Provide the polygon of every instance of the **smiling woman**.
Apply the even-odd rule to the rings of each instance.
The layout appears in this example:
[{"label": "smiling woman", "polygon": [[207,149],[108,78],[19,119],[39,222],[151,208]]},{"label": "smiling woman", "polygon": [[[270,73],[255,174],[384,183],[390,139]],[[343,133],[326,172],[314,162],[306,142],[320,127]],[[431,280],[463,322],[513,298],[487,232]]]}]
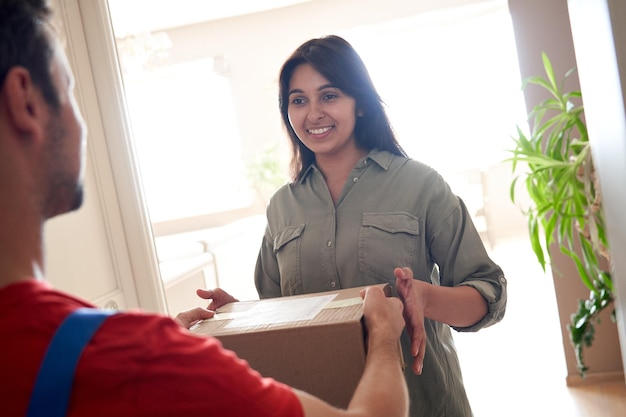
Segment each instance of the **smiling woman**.
[{"label": "smiling woman", "polygon": [[[204,233],[200,241],[212,243],[207,248],[216,249],[225,226],[234,221],[264,214],[267,195],[288,179],[288,144],[276,110],[277,76],[281,63],[297,43],[318,34],[337,33],[347,38],[361,51],[386,104],[400,142],[410,155],[439,167],[462,167],[456,155],[469,155],[468,149],[483,149],[482,154],[473,154],[462,162],[475,163],[470,169],[480,173],[491,145],[476,146],[475,141],[484,141],[486,129],[473,121],[484,119],[485,113],[474,114],[471,106],[452,113],[464,123],[447,123],[451,113],[446,109],[431,105],[443,95],[422,91],[422,85],[446,87],[457,78],[455,97],[486,97],[502,103],[512,102],[494,97],[493,92],[511,91],[513,97],[520,97],[517,80],[508,89],[501,83],[476,82],[481,86],[480,94],[472,90],[473,82],[463,82],[466,72],[459,72],[456,78],[443,70],[458,65],[453,62],[443,64],[442,56],[453,57],[471,50],[473,58],[464,60],[464,68],[490,68],[505,73],[503,55],[506,45],[498,47],[473,33],[476,26],[490,27],[492,33],[511,29],[505,0],[449,0],[443,10],[438,2],[389,1],[384,8],[372,1],[369,7],[352,8],[347,2],[322,3],[312,0],[252,14],[233,16],[176,27],[176,8],[186,8],[177,2],[167,11],[173,22],[147,32],[145,27],[138,27],[131,35],[128,22],[139,24],[155,17],[163,2],[152,2],[139,12],[119,7],[132,7],[135,2],[108,1],[100,0],[95,5],[81,4],[81,12],[89,23],[87,31],[92,51],[106,51],[95,37],[97,25],[89,15],[95,7],[109,14],[116,38],[115,50],[123,77],[123,89],[101,81],[114,75],[101,73],[113,60],[94,55],[102,106],[112,105],[108,115],[121,108],[105,99],[112,93],[120,95],[126,110],[116,117],[125,118],[132,135],[126,145],[119,144],[118,148],[130,147],[136,154],[137,185],[148,222],[149,238],[184,233]],[[256,293],[247,272],[236,272],[239,266],[252,271],[256,257],[256,250],[238,253],[234,266],[218,253],[217,262],[221,283],[234,282],[232,290],[238,293]],[[473,137],[448,156],[449,164],[432,157],[453,138],[462,137],[451,128],[472,125],[462,132],[466,139],[471,131]],[[262,234],[254,227],[235,239],[238,247],[255,247]],[[482,207],[482,193],[478,186],[467,200],[475,211]],[[304,14],[319,23],[316,27],[302,27],[297,20]],[[198,19],[208,19],[203,10],[188,9]],[[119,120],[104,120],[108,130],[120,124]],[[273,178],[271,186],[256,183],[260,178]],[[127,176],[120,176],[120,191],[128,184]],[[412,69],[419,70],[413,78],[404,76]],[[458,42],[451,42],[448,33],[456,33]],[[124,153],[115,152],[114,159],[125,158]],[[484,57],[491,54],[499,60],[487,61]],[[266,189],[260,199],[255,188]],[[256,163],[262,153],[265,159],[263,164]],[[507,134],[493,132],[488,138]],[[416,54],[401,53],[414,48]],[[459,194],[471,194],[459,188]],[[252,165],[256,172],[247,172]]]},{"label": "smiling woman", "polygon": [[[443,108],[434,112],[431,104],[440,102],[444,86],[455,86],[458,96],[471,96],[508,104],[498,107],[507,118],[522,108],[514,55],[505,1],[476,1],[475,5],[421,13],[407,11],[408,5],[400,1],[385,10],[397,10],[390,17],[373,19],[377,10],[358,9],[348,13],[353,22],[339,23],[328,17],[328,4],[320,9],[313,0],[302,2],[255,3],[262,13],[244,14],[258,9],[207,8],[163,1],[141,6],[143,2],[108,0],[124,82],[125,98],[151,226],[156,238],[187,233],[201,234],[200,240],[212,253],[226,246],[218,237],[231,221],[264,214],[267,197],[281,183],[259,184],[252,179],[275,177],[287,182],[287,146],[276,110],[276,73],[296,38],[309,36],[310,30],[289,27],[300,14],[324,16],[316,30],[338,31],[355,40],[372,70],[404,149],[440,170],[455,185],[466,172],[479,171],[494,161],[495,146],[475,146],[509,134],[499,127],[514,125],[497,116],[499,123],[486,126],[480,122],[484,116],[465,111],[453,113],[462,123],[444,122],[452,114]],[[299,136],[325,147],[347,124],[326,116],[330,124],[298,123]],[[251,282],[238,275],[222,254],[216,257],[220,282],[239,294],[256,294]],[[276,148],[270,165],[279,175],[248,171],[264,148]],[[455,189],[467,200],[473,215],[483,208],[481,187]],[[312,97],[308,91],[291,102],[290,117],[295,118]],[[257,254],[253,251],[241,253],[237,262],[251,272]],[[341,92],[330,88],[331,95],[318,95],[315,103],[341,103]],[[257,228],[236,238],[241,248],[250,246],[241,239],[257,242],[261,237]],[[457,67],[462,56],[467,75],[453,78],[447,70]],[[491,89],[486,82],[467,83],[470,68],[472,77],[487,77],[493,84]],[[465,140],[453,142],[460,152],[442,153],[456,137]],[[487,232],[484,215],[475,216],[485,236]],[[481,34],[501,32],[498,42]],[[490,77],[482,68],[498,68]],[[293,41],[284,38],[286,32],[296,34]],[[363,26],[356,23],[370,20],[373,24]],[[480,94],[470,90],[480,84]],[[493,74],[507,74],[502,81]],[[256,190],[265,188],[263,199]],[[342,184],[338,182],[335,194],[339,194]],[[398,52],[414,49],[412,55]],[[338,15],[343,3],[336,3]],[[471,59],[461,51],[471,51]],[[355,109],[356,118],[363,109]],[[391,67],[395,75],[387,76]],[[141,10],[142,19],[135,18]]]}]

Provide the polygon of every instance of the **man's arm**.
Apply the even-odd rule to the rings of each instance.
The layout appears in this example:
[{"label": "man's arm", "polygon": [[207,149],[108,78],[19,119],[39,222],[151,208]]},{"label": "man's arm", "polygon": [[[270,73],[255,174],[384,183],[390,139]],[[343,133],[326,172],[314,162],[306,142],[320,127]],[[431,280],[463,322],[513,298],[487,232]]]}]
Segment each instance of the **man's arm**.
[{"label": "man's arm", "polygon": [[399,344],[399,338],[404,326],[401,301],[393,297],[389,298],[384,295],[382,289],[375,287],[368,287],[364,295],[364,314],[368,335],[368,351],[364,373],[346,411],[340,410],[311,395],[301,391],[295,390],[302,404],[305,417],[365,416],[370,417],[404,417],[408,415],[408,392],[403,373],[401,352]]}]

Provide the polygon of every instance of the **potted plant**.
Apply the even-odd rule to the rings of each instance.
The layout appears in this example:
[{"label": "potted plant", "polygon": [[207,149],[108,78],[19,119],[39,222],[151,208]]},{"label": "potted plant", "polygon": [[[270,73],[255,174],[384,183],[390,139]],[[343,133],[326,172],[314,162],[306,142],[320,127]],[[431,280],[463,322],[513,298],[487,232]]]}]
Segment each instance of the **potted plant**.
[{"label": "potted plant", "polygon": [[[532,130],[528,135],[518,125],[510,160],[514,171],[522,163],[526,169],[512,180],[510,195],[512,201],[517,202],[515,191],[517,181],[523,181],[530,197],[530,206],[522,209],[527,219],[532,248],[544,271],[551,258],[549,249],[554,244],[574,262],[580,278],[590,292],[587,299],[578,301],[578,309],[572,316],[568,329],[571,342],[575,350],[579,374],[584,377],[587,370],[583,357],[583,349],[592,345],[595,329],[601,311],[613,307],[611,317],[615,322],[614,293],[610,270],[612,263],[606,235],[600,190],[591,152],[580,91],[564,91],[563,84],[558,84],[550,61],[544,52],[542,56],[546,77],[530,77],[523,82],[524,89],[530,84],[538,85],[551,94],[549,98],[535,106],[527,117]],[[573,73],[573,69],[566,73],[563,82]]]}]

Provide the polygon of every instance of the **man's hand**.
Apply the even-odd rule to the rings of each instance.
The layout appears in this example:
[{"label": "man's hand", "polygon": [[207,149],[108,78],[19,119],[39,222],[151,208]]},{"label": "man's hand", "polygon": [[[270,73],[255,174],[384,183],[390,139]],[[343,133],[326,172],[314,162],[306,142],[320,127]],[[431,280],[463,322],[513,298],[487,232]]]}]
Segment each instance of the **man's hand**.
[{"label": "man's hand", "polygon": [[415,374],[420,375],[422,372],[426,346],[427,342],[424,325],[424,311],[425,305],[422,292],[420,291],[421,285],[427,284],[413,279],[413,274],[410,268],[405,267],[394,269],[394,274],[396,278],[396,286],[398,294],[404,305],[404,309],[403,313],[407,329],[411,342],[411,353],[414,358],[412,369]]},{"label": "man's hand", "polygon": [[366,326],[371,337],[375,337],[382,340],[388,340],[397,343],[404,327],[404,322],[402,319],[402,303],[396,297],[387,297],[381,288],[375,287],[368,287],[361,291],[361,295],[364,299],[364,310],[363,312]]},{"label": "man's hand", "polygon": [[208,310],[212,310],[214,311],[223,306],[229,303],[240,301],[219,287],[212,290],[200,289],[199,288],[196,292],[199,297],[210,301],[207,307]]}]

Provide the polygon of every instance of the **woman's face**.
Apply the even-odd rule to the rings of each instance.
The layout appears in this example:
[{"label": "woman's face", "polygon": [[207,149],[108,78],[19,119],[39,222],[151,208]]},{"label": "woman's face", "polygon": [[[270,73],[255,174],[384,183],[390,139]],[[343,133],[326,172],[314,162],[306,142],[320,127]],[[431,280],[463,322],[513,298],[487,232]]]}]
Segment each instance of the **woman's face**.
[{"label": "woman's face", "polygon": [[306,147],[316,154],[316,158],[323,156],[342,156],[346,151],[351,152],[357,149],[354,134],[357,112],[355,100],[333,85],[309,64],[301,64],[294,70],[289,84],[288,107],[288,116],[290,124],[300,140]]}]

